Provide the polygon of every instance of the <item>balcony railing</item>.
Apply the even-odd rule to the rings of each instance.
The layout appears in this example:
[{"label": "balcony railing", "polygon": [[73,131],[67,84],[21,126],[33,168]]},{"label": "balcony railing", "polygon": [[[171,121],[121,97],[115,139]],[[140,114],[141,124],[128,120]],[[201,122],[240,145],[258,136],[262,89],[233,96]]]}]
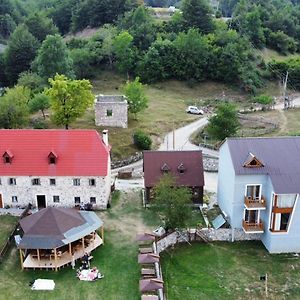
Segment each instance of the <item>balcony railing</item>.
[{"label": "balcony railing", "polygon": [[247,209],[265,209],[266,207],[266,199],[262,196],[261,195],[261,199],[254,199],[250,197],[245,197],[245,201],[244,202]]},{"label": "balcony railing", "polygon": [[264,226],[260,219],[260,221],[259,222],[255,223],[250,223],[244,220],[243,221],[243,228],[246,233],[263,233],[264,231]]}]

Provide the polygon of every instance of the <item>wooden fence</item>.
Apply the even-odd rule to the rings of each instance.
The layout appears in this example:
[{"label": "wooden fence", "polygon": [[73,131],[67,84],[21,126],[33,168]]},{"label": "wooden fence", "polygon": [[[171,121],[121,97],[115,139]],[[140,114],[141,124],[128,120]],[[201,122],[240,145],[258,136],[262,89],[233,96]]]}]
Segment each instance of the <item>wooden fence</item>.
[{"label": "wooden fence", "polygon": [[27,216],[28,212],[31,208],[31,204],[28,204],[28,205],[21,215],[6,242],[0,251],[0,262],[1,264],[6,254],[12,245],[15,241],[14,236],[19,233],[20,224],[19,226],[19,221],[26,216]]}]

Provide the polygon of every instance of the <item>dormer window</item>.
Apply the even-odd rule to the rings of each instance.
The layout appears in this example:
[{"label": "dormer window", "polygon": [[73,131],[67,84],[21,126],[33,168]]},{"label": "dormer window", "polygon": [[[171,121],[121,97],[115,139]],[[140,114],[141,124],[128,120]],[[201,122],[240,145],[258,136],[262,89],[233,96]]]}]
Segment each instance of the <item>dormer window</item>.
[{"label": "dormer window", "polygon": [[57,162],[57,156],[55,152],[53,151],[51,151],[48,156],[48,160],[49,164],[56,164]]},{"label": "dormer window", "polygon": [[3,155],[3,162],[6,164],[10,164],[12,163],[13,155],[10,151],[5,151],[5,153]]},{"label": "dormer window", "polygon": [[264,165],[255,155],[250,152],[243,166],[249,168],[255,168],[264,167]]},{"label": "dormer window", "polygon": [[170,171],[170,167],[165,163],[164,163],[161,168],[161,171],[164,173],[168,173]]},{"label": "dormer window", "polygon": [[181,174],[183,174],[186,170],[186,169],[183,164],[182,162],[177,168],[178,172]]}]

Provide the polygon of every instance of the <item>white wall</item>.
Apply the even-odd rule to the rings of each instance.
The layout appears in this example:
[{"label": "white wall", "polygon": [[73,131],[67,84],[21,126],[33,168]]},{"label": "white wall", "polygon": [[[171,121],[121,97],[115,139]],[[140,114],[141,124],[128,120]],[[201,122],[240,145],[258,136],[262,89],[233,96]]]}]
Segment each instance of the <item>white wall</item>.
[{"label": "white wall", "polygon": [[[60,206],[73,207],[75,206],[74,197],[79,197],[82,203],[90,203],[90,197],[96,197],[96,203],[92,206],[97,209],[106,209],[110,194],[110,175],[105,177],[97,177],[89,176],[85,177],[67,176],[52,177],[24,176],[1,176],[0,194],[2,194],[3,206],[7,205],[15,207],[16,205],[24,206],[30,203],[36,206],[36,195],[46,195],[46,202],[47,206]],[[16,178],[16,185],[8,185],[9,177]],[[40,178],[40,185],[32,185],[32,178]],[[80,186],[73,186],[73,178],[80,178]],[[89,186],[89,179],[93,179],[92,178],[96,180],[96,186]],[[61,201],[57,203],[53,203],[53,196],[58,195]],[[50,178],[56,178],[56,186],[50,185]],[[12,196],[17,196],[18,203],[12,203]],[[108,174],[110,174],[110,168],[109,166]]]}]

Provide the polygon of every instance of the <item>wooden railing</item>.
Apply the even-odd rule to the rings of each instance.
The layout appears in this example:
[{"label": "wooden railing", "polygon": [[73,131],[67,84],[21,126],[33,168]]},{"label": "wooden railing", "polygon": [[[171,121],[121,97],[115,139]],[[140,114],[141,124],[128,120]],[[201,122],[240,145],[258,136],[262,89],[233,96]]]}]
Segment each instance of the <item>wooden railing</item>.
[{"label": "wooden railing", "polygon": [[250,233],[252,232],[256,232],[260,231],[258,232],[264,231],[264,226],[262,221],[261,220],[257,223],[250,223],[244,220],[243,221],[243,227],[245,231]]},{"label": "wooden railing", "polygon": [[262,196],[261,195],[261,199],[252,199],[254,198],[245,197],[244,202],[247,208],[266,208],[266,199]]}]

